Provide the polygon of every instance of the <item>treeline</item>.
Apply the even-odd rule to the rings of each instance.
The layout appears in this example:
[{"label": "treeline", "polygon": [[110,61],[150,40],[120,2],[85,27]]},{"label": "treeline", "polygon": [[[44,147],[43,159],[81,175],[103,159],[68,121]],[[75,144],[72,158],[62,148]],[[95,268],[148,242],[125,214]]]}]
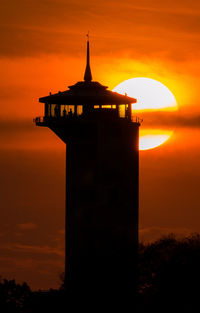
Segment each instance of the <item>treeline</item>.
[{"label": "treeline", "polygon": [[177,240],[173,234],[148,245],[140,245],[139,260],[139,285],[138,312],[149,312],[150,308],[154,312],[188,312],[200,312],[200,234],[195,234],[180,240]]},{"label": "treeline", "polygon": [[[138,272],[139,281],[138,286],[138,297],[137,312],[178,312],[200,312],[200,235],[196,234],[179,240],[173,235],[160,239],[153,243],[145,245],[141,243],[139,247]],[[60,289],[56,290],[40,291],[32,291],[26,283],[18,284],[13,280],[0,279],[0,312],[5,313],[23,313],[58,312],[65,311],[66,301],[66,297],[65,292],[61,285]]]}]

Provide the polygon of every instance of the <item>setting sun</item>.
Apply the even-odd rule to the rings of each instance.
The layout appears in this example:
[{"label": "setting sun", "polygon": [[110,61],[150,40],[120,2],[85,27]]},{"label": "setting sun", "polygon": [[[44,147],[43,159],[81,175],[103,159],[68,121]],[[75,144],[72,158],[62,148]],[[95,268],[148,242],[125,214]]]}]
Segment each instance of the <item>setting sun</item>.
[{"label": "setting sun", "polygon": [[[127,94],[128,96],[133,97],[137,99],[137,103],[132,104],[133,115],[135,115],[135,110],[139,112],[142,111],[173,111],[179,109],[175,98],[171,91],[163,84],[156,80],[148,78],[142,77],[137,77],[139,78],[134,78],[124,81],[115,87],[115,88],[112,90],[122,94]],[[167,141],[173,133],[173,131],[163,130],[147,129],[143,128],[140,130],[139,149],[142,150],[147,150],[152,149],[161,145]]]},{"label": "setting sun", "polygon": [[135,110],[177,110],[177,103],[175,98],[171,91],[163,84],[156,80],[142,77],[137,77],[139,78],[134,78],[124,81],[114,88],[113,91],[123,94],[127,93],[128,96],[133,97],[137,99],[137,103],[133,104],[132,107]]},{"label": "setting sun", "polygon": [[139,149],[142,150],[147,150],[155,148],[161,145],[167,141],[171,136],[173,133],[173,131],[159,130],[161,129],[156,130],[148,129],[142,130],[144,129],[140,130],[139,145]]}]

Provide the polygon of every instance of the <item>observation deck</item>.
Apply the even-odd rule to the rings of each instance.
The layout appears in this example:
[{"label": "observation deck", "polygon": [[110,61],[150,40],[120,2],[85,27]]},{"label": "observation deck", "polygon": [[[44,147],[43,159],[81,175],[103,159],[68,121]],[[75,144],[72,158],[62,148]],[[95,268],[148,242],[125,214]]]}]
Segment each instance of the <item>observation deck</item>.
[{"label": "observation deck", "polygon": [[89,55],[89,40],[87,43],[87,63],[84,77],[84,81],[80,81],[75,84],[68,87],[69,89],[62,92],[60,91],[54,94],[49,93],[49,95],[39,99],[39,102],[44,103],[44,117],[36,117],[34,120],[37,126],[47,126],[50,124],[62,124],[71,121],[106,119],[113,119],[111,120],[122,119],[127,120],[133,123],[139,123],[139,119],[133,116],[132,108],[132,104],[138,101],[134,98],[128,97],[126,94],[124,95],[108,90],[108,87],[103,85],[98,82],[92,80]]},{"label": "observation deck", "polygon": [[[41,126],[48,127],[50,124],[59,125],[65,124],[69,122],[76,122],[85,120],[84,116],[82,115],[77,115],[69,113],[64,116],[57,117],[53,116],[39,116],[33,119],[34,123],[38,126]],[[117,116],[116,111],[108,109],[104,110],[102,110],[98,112],[97,111],[93,113],[92,118],[100,119],[103,118],[103,119],[110,118],[116,118]],[[135,123],[140,125],[142,121],[142,119],[136,116],[131,115],[131,120],[128,120],[132,123]],[[122,116],[121,118],[119,115],[120,120],[127,120],[127,118]],[[90,116],[88,116],[88,119],[92,117]]]}]

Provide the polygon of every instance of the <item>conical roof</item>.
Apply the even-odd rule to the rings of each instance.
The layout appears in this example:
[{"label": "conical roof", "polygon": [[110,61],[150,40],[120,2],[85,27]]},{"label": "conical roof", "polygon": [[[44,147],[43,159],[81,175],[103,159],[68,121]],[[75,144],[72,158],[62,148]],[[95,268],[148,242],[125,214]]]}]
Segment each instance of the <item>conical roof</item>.
[{"label": "conical roof", "polygon": [[129,97],[126,95],[122,95],[118,93],[108,90],[108,87],[104,86],[98,82],[92,81],[92,76],[90,66],[90,60],[89,39],[87,42],[87,60],[84,78],[84,81],[80,81],[73,85],[68,87],[69,89],[65,91],[56,93],[57,94],[51,94],[48,96],[40,98],[39,101],[43,103],[55,104],[78,105],[104,105],[125,104],[134,103],[138,101],[134,98]]}]

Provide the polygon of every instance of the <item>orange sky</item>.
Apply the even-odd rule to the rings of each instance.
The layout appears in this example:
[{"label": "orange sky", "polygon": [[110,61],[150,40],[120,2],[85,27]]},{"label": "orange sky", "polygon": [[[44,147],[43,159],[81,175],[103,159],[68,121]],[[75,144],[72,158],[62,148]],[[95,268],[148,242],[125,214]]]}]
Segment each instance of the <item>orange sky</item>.
[{"label": "orange sky", "polygon": [[36,116],[43,114],[43,108],[37,99],[49,93],[67,89],[67,86],[83,79],[85,64],[85,36],[89,28],[91,35],[91,62],[93,78],[112,88],[122,81],[134,77],[149,77],[161,81],[173,92],[179,105],[179,111],[172,114],[150,113],[141,114],[144,120],[142,127],[174,128],[174,135],[166,144],[155,149],[140,152],[140,239],[145,240],[152,240],[164,233],[174,232],[178,234],[186,234],[200,230],[199,172],[200,168],[200,116],[199,83],[200,55],[199,51],[200,15],[200,2],[196,0],[144,1],[105,1],[23,0],[1,0],[0,5],[0,67],[1,71],[0,82],[1,105],[0,126],[1,209],[0,214],[0,276],[26,281],[34,288],[42,288],[55,287],[59,281],[59,274],[64,270],[64,216],[65,146],[49,129],[36,128],[31,120]]}]

